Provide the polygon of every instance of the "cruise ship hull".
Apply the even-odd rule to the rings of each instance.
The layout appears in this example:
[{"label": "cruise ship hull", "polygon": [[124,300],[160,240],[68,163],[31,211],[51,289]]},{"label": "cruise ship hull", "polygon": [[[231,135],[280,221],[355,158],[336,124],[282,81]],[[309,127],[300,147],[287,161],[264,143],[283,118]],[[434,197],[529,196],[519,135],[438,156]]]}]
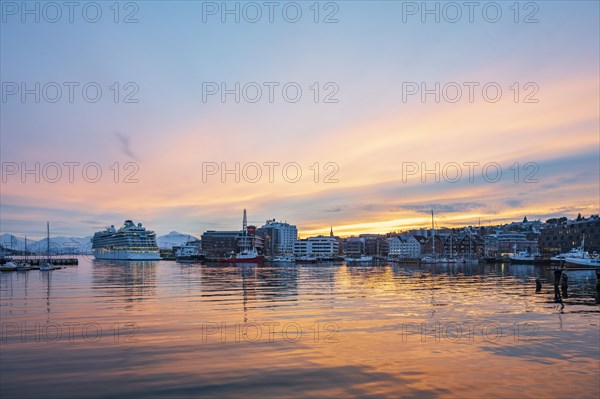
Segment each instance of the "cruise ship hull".
[{"label": "cruise ship hull", "polygon": [[139,261],[160,260],[160,254],[156,251],[142,251],[120,250],[95,249],[93,252],[95,259],[102,260],[124,260]]}]

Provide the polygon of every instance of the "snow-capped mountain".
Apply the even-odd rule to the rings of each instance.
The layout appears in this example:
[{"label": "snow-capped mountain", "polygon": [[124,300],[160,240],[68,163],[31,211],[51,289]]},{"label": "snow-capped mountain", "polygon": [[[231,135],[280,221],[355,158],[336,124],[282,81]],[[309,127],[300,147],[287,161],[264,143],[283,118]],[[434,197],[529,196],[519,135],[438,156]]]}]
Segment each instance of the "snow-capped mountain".
[{"label": "snow-capped mountain", "polygon": [[180,246],[185,244],[189,241],[197,240],[197,238],[193,236],[186,234],[179,233],[175,231],[169,232],[169,234],[161,236],[157,236],[157,244],[160,249],[171,249],[175,246]]},{"label": "snow-capped mountain", "polygon": [[[81,238],[71,237],[50,237],[50,252],[56,254],[70,254],[89,253],[91,250],[91,236]],[[0,244],[6,249],[11,249],[17,251],[24,251],[25,247],[25,241],[24,237],[17,237],[11,234],[2,234],[0,237]],[[27,251],[42,254],[47,253],[47,239],[45,238],[37,241],[29,239],[27,241]]]},{"label": "snow-capped mountain", "polygon": [[[73,237],[50,237],[50,252],[54,254],[70,254],[91,253],[91,236],[81,238]],[[185,244],[189,241],[198,240],[193,236],[173,231],[169,234],[157,237],[157,244],[160,249],[171,249],[175,246],[180,246]],[[5,234],[0,235],[0,245],[8,250],[12,249],[16,251],[24,251],[25,247],[25,241],[24,237],[17,237],[11,234]],[[29,239],[27,241],[27,251],[44,255],[47,251],[47,238],[36,241]]]}]

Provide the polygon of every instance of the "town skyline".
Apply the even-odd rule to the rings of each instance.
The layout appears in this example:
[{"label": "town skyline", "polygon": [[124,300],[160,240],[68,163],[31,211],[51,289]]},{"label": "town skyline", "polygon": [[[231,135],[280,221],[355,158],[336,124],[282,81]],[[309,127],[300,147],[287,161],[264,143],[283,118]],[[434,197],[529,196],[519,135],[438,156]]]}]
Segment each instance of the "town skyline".
[{"label": "town skyline", "polygon": [[[398,235],[415,230],[431,231],[431,213],[423,218],[424,224],[406,225],[402,229],[390,230],[377,230],[344,234],[338,232],[337,226],[332,225],[314,230],[303,230],[300,225],[291,220],[274,218],[270,219],[264,219],[261,223],[249,217],[248,224],[258,228],[270,221],[290,224],[298,227],[298,239],[320,236],[329,236],[331,229],[334,235],[341,238],[356,237],[362,234],[370,234],[381,235],[394,234]],[[172,233],[176,233],[193,236],[199,239],[206,231],[242,231],[242,225],[240,216],[238,225],[231,224],[230,228],[226,227],[219,229],[205,229],[192,232],[180,230],[174,227],[159,230],[148,224],[143,220],[131,218],[115,223],[110,223],[100,226],[97,230],[75,234],[64,234],[58,229],[52,229],[52,236],[84,238],[92,235],[96,232],[113,225],[118,229],[125,220],[131,220],[135,223],[142,223],[144,227],[155,232],[157,236],[166,236]],[[580,212],[576,215],[565,214],[548,217],[532,217],[525,215],[521,218],[504,220],[500,223],[490,220],[485,223],[481,220],[471,224],[463,224],[459,222],[452,224],[444,224],[435,217],[435,230],[454,229],[462,229],[470,227],[477,228],[498,227],[521,222],[526,218],[528,222],[538,222],[544,223],[548,220],[564,218],[575,221],[579,216],[585,219],[599,215],[598,213],[584,214]],[[44,221],[40,229],[24,232],[16,232],[0,230],[0,236],[6,234],[19,238],[27,236],[30,240],[37,240],[45,238]]]}]

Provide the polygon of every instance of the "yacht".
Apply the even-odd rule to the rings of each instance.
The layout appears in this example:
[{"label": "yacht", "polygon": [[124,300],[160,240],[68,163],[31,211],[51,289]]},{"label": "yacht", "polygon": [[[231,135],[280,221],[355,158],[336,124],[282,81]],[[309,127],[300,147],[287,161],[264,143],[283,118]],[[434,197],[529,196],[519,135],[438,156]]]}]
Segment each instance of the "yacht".
[{"label": "yacht", "polygon": [[92,248],[95,259],[120,260],[161,260],[156,240],[156,236],[154,231],[148,230],[139,223],[135,225],[132,220],[126,220],[123,226],[116,230],[113,224],[104,230],[95,233],[92,239]]},{"label": "yacht", "polygon": [[590,258],[589,253],[584,250],[585,240],[585,235],[582,240],[581,246],[577,248],[573,248],[568,252],[557,255],[551,258],[552,261],[559,261],[557,262],[565,261],[568,259],[583,259]]},{"label": "yacht", "polygon": [[565,262],[571,264],[571,265],[584,266],[600,267],[600,257],[596,255],[597,256],[591,256],[587,258],[567,258],[566,257]]}]

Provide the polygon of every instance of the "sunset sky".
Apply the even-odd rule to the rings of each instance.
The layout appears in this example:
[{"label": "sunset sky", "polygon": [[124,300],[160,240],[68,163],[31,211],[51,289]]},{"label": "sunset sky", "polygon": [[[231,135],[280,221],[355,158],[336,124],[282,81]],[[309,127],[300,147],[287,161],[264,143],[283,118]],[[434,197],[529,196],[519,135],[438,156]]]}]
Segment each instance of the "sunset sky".
[{"label": "sunset sky", "polygon": [[[441,16],[410,14],[412,2],[375,1],[321,2],[317,17],[311,2],[298,2],[302,16],[293,24],[294,10],[280,2],[269,23],[267,8],[254,24],[255,11],[240,1],[240,21],[220,12],[221,2],[176,2],[146,1],[128,9],[123,2],[118,16],[103,2],[99,22],[89,23],[77,8],[70,24],[66,8],[57,23],[46,22],[56,14],[48,9],[39,21],[3,5],[0,44],[2,92],[0,117],[2,172],[0,232],[40,237],[48,219],[56,236],[84,236],[131,218],[163,235],[173,230],[198,236],[204,231],[241,229],[242,209],[247,208],[250,223],[259,225],[272,218],[296,224],[302,237],[334,231],[338,235],[398,230],[429,225],[432,208],[439,225],[489,224],[518,220],[600,213],[600,150],[599,3],[595,1],[537,2],[538,10],[521,3],[518,17],[509,2],[500,2],[502,15],[495,24],[482,14],[483,1],[470,22],[467,8],[454,24],[455,11],[438,2]],[[240,182],[232,174],[203,176],[203,168],[240,163]],[[240,101],[205,91],[225,83],[231,90],[240,82]],[[431,90],[440,82],[440,99],[405,92],[422,84]],[[87,84],[103,91],[97,102],[86,101],[81,88]],[[292,81],[287,100],[295,95],[294,86],[303,90],[297,102],[286,101],[281,88]],[[103,175],[95,184],[93,168],[82,177],[82,166],[95,162]],[[294,168],[282,175],[283,165],[296,162],[303,174],[296,183]],[[422,165],[430,169],[440,163],[439,183],[433,173],[421,178]],[[32,90],[40,82],[39,103],[31,93],[22,97],[23,84]],[[40,163],[40,182],[33,173],[21,177],[23,166],[32,169]],[[466,163],[479,163],[470,182]],[[53,162],[62,166],[62,177],[53,182],[55,170]],[[278,162],[270,183],[266,164]],[[262,177],[253,183],[255,164],[261,165]],[[56,85],[62,87],[62,97],[54,103]],[[256,86],[262,87],[262,96],[253,104]],[[65,82],[74,82],[72,103]],[[264,82],[273,82],[273,103]],[[462,177],[453,183],[457,165],[461,166]],[[402,173],[415,165],[420,169],[410,176]],[[75,163],[72,183],[66,164]],[[453,103],[457,86],[462,89],[462,97]],[[473,100],[464,82],[473,82]],[[138,182],[124,182],[131,171]],[[503,91],[493,103],[495,86]],[[493,165],[482,177],[483,165]],[[139,22],[122,23],[128,17]],[[497,165],[503,176],[496,178]]]}]

